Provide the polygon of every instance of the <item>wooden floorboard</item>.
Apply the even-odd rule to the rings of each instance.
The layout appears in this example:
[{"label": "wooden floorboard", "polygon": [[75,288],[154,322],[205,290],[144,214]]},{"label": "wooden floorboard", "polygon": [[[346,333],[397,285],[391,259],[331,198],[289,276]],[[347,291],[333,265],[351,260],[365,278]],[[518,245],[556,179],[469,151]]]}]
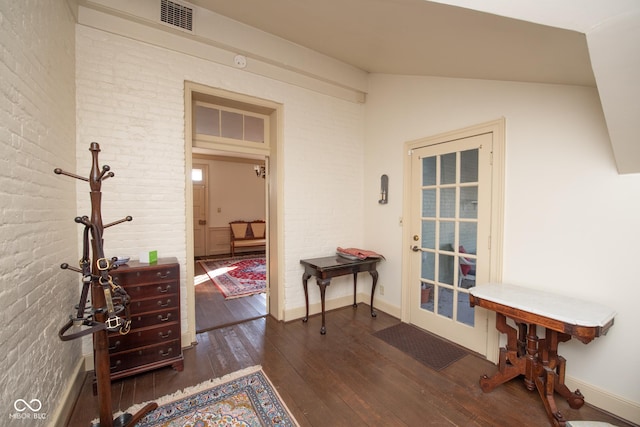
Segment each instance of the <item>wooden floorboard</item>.
[{"label": "wooden floorboard", "polygon": [[[362,304],[356,309],[348,307],[327,313],[327,335],[319,335],[320,316],[312,316],[307,324],[300,321],[281,323],[269,317],[197,334],[197,345],[185,350],[185,368],[182,373],[166,368],[114,382],[112,388],[113,411],[122,410],[133,404],[155,399],[213,378],[217,378],[250,366],[261,365],[282,398],[301,426],[521,426],[549,426],[545,411],[537,392],[527,391],[521,379],[515,379],[484,394],[477,383],[481,374],[495,372],[496,367],[479,356],[470,353],[441,371],[431,369],[372,335],[376,331],[397,324],[399,320],[379,311],[377,318],[371,318],[368,305]],[[98,406],[92,391],[92,381],[89,375],[78,398],[69,426],[88,426],[98,413]],[[633,426],[588,405],[578,410],[571,409],[558,395],[557,404],[567,419],[603,421],[622,427]]]},{"label": "wooden floorboard", "polygon": [[200,263],[195,262],[195,307],[196,329],[198,333],[214,329],[239,323],[248,320],[266,316],[267,312],[265,294],[259,294],[245,297],[226,300],[218,288],[209,278]]}]

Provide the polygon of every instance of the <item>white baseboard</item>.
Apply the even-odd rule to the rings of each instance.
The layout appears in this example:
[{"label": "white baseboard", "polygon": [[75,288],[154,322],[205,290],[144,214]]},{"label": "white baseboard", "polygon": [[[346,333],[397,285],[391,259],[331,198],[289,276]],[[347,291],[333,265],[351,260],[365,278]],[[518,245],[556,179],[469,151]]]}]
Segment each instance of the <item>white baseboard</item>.
[{"label": "white baseboard", "polygon": [[47,426],[54,427],[67,425],[67,422],[73,410],[77,398],[81,391],[85,377],[85,368],[84,370],[85,360],[81,357],[77,363],[63,392],[60,397],[59,402],[52,415],[47,414]]},{"label": "white baseboard", "polygon": [[577,379],[567,376],[565,376],[565,383],[570,390],[579,389],[581,393],[585,396],[585,401],[590,405],[600,409],[629,422],[640,425],[640,404],[615,395],[605,390],[601,389]]},{"label": "white baseboard", "polygon": [[[325,305],[326,311],[332,310],[353,305],[353,296],[348,295],[345,296],[325,301]],[[394,317],[400,318],[401,308],[396,306],[390,305],[383,301],[378,301],[374,299],[374,310],[380,310]],[[284,313],[284,321],[286,322],[298,319],[302,319],[307,312],[304,306],[286,310]],[[321,303],[317,302],[309,305],[309,315],[312,316],[321,313]],[[356,302],[370,304],[370,294],[358,293],[356,297]]]}]

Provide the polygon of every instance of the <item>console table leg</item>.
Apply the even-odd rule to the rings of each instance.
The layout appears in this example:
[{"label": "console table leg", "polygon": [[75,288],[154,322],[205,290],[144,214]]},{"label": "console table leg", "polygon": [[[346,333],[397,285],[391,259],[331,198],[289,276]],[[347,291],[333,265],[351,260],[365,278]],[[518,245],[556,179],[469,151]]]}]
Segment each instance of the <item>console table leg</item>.
[{"label": "console table leg", "polygon": [[353,273],[353,278],[354,276],[353,283],[354,288],[353,299],[353,308],[357,308],[356,298],[357,286],[357,277],[358,273],[356,272],[357,273]]},{"label": "console table leg", "polygon": [[505,348],[500,348],[499,365],[499,371],[490,377],[486,375],[481,376],[479,383],[482,391],[486,393],[491,391],[496,387],[520,375],[524,372],[524,359],[515,358],[513,364],[507,362],[510,362],[509,351]]},{"label": "console table leg", "polygon": [[373,317],[377,317],[377,314],[374,309],[374,299],[375,289],[377,284],[378,278],[378,274],[377,270],[373,270],[369,272],[372,277],[372,283],[371,300],[370,304],[371,312],[371,316]]},{"label": "console table leg", "polygon": [[498,370],[494,375],[490,377],[483,375],[480,380],[480,386],[484,393],[489,392],[499,385],[504,383],[520,375],[525,373],[526,358],[519,357],[519,342],[516,329],[508,325],[504,314],[496,313],[496,329],[501,332],[507,335],[507,343],[506,348],[501,348],[499,357]]},{"label": "console table leg", "polygon": [[557,427],[565,427],[566,423],[566,420],[562,414],[557,408],[554,397],[554,382],[555,372],[551,369],[545,366],[541,375],[535,378],[535,385],[543,403],[549,419],[552,424]]},{"label": "console table leg", "polygon": [[305,316],[302,320],[306,323],[308,321],[309,313],[309,309],[308,288],[308,280],[311,276],[312,275],[305,272],[302,277],[304,293],[305,294],[305,298],[306,312]]},{"label": "console table leg", "polygon": [[322,324],[320,331],[321,334],[324,335],[326,334],[325,318],[325,296],[326,286],[330,285],[330,280],[320,280],[316,279],[318,285],[320,290],[321,302]]}]

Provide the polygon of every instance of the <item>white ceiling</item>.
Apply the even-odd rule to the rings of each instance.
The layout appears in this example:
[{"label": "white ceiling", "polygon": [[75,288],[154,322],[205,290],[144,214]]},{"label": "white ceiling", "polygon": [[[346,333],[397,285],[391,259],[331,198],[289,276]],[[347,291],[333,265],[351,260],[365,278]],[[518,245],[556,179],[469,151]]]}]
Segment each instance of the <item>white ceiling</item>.
[{"label": "white ceiling", "polygon": [[194,4],[332,57],[368,72],[410,75],[422,75],[567,84],[596,86],[584,33],[542,25],[525,21],[443,4],[418,0],[192,0]]},{"label": "white ceiling", "polygon": [[639,86],[637,77],[640,73],[640,6],[639,0],[324,0],[189,0],[189,2],[234,20],[334,58],[367,72],[564,84],[597,87],[605,116],[618,171],[622,173],[640,173],[640,145],[636,142],[640,130]]}]

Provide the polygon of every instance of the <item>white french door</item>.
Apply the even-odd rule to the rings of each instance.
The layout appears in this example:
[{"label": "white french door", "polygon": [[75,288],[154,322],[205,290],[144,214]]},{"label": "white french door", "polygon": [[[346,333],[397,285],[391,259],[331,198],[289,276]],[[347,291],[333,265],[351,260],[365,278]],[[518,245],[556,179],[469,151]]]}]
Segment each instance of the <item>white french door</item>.
[{"label": "white french door", "polygon": [[479,353],[486,354],[487,344],[487,328],[486,311],[469,306],[468,290],[472,287],[489,281],[489,270],[491,218],[491,159],[493,138],[491,132],[411,149],[411,229],[410,276],[410,322],[418,326]]}]

